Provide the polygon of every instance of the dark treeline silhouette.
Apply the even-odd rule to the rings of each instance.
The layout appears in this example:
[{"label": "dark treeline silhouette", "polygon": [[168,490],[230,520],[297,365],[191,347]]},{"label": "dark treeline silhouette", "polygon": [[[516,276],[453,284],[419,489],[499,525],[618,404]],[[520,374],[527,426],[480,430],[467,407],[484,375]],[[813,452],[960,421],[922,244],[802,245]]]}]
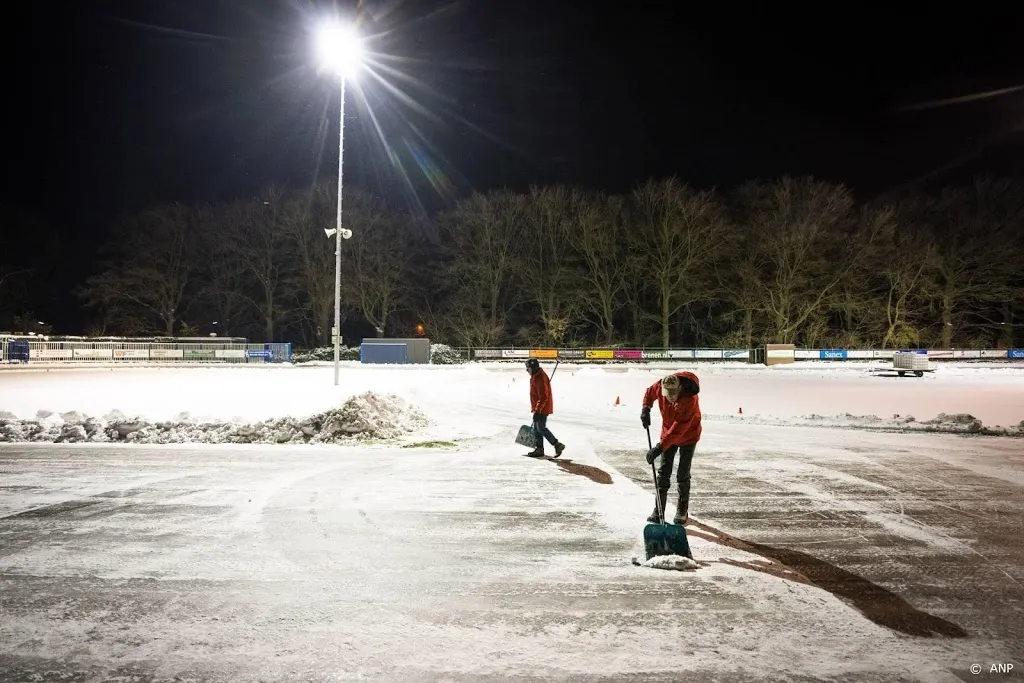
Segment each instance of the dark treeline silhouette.
[{"label": "dark treeline silhouette", "polygon": [[[389,208],[359,189],[345,189],[343,222],[355,235],[342,243],[342,293],[344,325],[380,335],[410,335],[420,322],[433,340],[459,346],[544,345],[718,346],[740,348],[767,342],[792,343],[812,348],[1007,347],[1024,341],[1013,325],[1024,307],[1024,183],[989,179],[927,195],[905,196],[885,202],[857,203],[846,187],[809,178],[750,183],[730,192],[699,191],[676,179],[650,180],[623,197],[565,187],[539,187],[522,194],[501,190],[475,194],[426,221]],[[323,232],[335,224],[336,185],[329,179],[305,191],[271,187],[260,196],[218,205],[159,205],[124,219],[105,251],[105,262],[77,293],[94,316],[93,334],[233,335],[310,347],[329,344],[334,302],[334,243]]]}]

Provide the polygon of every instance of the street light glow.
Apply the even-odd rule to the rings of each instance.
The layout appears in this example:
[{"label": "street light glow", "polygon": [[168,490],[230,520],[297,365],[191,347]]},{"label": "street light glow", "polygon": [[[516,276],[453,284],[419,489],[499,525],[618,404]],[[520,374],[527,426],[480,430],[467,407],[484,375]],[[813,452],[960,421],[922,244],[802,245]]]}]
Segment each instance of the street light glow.
[{"label": "street light glow", "polygon": [[362,40],[354,27],[340,22],[332,22],[321,25],[318,29],[315,36],[317,57],[322,66],[346,78],[351,78],[362,61],[363,51]]}]

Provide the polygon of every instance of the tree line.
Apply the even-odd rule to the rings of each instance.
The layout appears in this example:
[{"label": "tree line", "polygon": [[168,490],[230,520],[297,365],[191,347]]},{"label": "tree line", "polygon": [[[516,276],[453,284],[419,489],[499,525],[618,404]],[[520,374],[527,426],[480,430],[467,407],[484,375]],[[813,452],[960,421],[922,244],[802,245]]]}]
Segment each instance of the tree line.
[{"label": "tree line", "polygon": [[[792,343],[812,348],[1009,347],[1024,340],[1017,330],[1024,319],[1024,183],[988,178],[938,192],[860,203],[845,186],[805,177],[752,182],[728,192],[696,189],[675,178],[648,181],[622,196],[563,186],[536,187],[521,193],[501,189],[473,194],[427,220],[392,208],[360,189],[345,189],[342,217],[353,238],[341,241],[343,328],[380,336],[410,336],[421,323],[431,339],[462,347],[595,345],[749,347],[767,342]],[[76,292],[96,321],[89,333],[242,336],[265,341],[291,341],[304,348],[329,344],[334,310],[334,244],[323,231],[335,226],[336,184],[328,178],[308,189],[269,187],[258,196],[218,205],[158,205],[123,219],[105,249],[105,262]]]}]

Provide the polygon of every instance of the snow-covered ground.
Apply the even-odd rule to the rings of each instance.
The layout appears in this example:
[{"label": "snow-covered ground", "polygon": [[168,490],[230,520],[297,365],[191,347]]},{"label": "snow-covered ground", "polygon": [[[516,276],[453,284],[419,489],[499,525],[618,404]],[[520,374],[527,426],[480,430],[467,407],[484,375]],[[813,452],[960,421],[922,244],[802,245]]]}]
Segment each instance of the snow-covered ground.
[{"label": "snow-covered ground", "polygon": [[[61,424],[94,418],[100,436],[105,424],[144,421],[185,425],[165,438],[170,441],[202,440],[203,430],[215,433],[206,440],[223,441],[229,436],[222,427],[195,428],[195,424],[223,421],[245,424],[289,417],[300,420],[341,408],[346,400],[366,392],[400,397],[432,419],[432,432],[448,439],[494,435],[529,415],[525,371],[520,363],[477,363],[459,366],[369,366],[345,363],[340,387],[334,387],[330,365],[311,366],[67,369],[8,371],[0,373],[0,421],[8,420],[7,440],[55,440],[69,433]],[[880,371],[886,364],[811,362],[771,367],[729,363],[586,366],[562,364],[555,374],[554,391],[558,420],[566,416],[598,423],[624,415],[636,418],[644,389],[667,371],[684,368],[696,371],[702,380],[701,407],[708,421],[915,431],[937,431],[1024,435],[1024,365],[935,364],[936,372],[917,379]],[[41,428],[16,429],[9,424],[16,419],[40,422]],[[254,425],[260,429],[280,434],[276,426]]]},{"label": "snow-covered ground", "polygon": [[[336,388],[331,367],[135,368],[0,372],[0,407],[9,433],[45,423],[39,441],[89,414],[104,427],[146,423],[128,432],[179,438],[277,441],[285,429],[290,443],[275,445],[6,444],[0,447],[0,680],[30,681],[47,672],[56,680],[495,681],[745,680],[924,681],[995,680],[970,674],[970,664],[1024,663],[1024,551],[1018,539],[1024,524],[1024,440],[1005,436],[882,432],[875,429],[963,431],[966,418],[928,424],[940,415],[968,415],[996,432],[1024,421],[1024,368],[942,364],[923,378],[883,377],[861,364],[807,363],[775,368],[728,364],[587,367],[562,364],[553,378],[555,413],[548,424],[569,447],[560,460],[523,459],[511,439],[529,416],[528,375],[520,363],[414,367],[346,365]],[[699,569],[678,571],[632,565],[653,499],[639,414],[642,391],[667,371],[686,367],[699,373],[706,428],[695,459],[690,540]],[[295,445],[297,439],[345,444]]]}]

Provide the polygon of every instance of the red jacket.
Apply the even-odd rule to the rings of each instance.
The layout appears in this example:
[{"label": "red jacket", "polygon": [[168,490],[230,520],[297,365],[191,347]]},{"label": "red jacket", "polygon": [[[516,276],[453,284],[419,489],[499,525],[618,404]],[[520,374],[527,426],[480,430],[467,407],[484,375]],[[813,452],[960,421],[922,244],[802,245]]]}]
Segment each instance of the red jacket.
[{"label": "red jacket", "polygon": [[[643,401],[643,408],[651,407],[657,401],[662,417],[660,443],[663,449],[673,446],[696,444],[700,439],[702,428],[698,396],[681,393],[675,403],[668,400],[662,393],[660,379],[646,390]],[[682,379],[689,379],[699,387],[699,379],[691,372],[678,372],[674,374]]]},{"label": "red jacket", "polygon": [[553,399],[549,377],[544,370],[540,369],[538,372],[531,376],[530,383],[530,392],[531,412],[545,415],[549,415],[553,413]]}]

